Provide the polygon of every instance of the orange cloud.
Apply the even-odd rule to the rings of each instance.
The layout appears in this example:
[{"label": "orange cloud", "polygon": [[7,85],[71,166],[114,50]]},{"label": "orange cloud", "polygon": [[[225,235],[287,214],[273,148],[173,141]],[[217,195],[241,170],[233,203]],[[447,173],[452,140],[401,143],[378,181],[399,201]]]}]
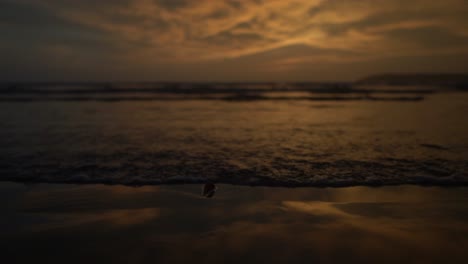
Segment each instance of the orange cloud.
[{"label": "orange cloud", "polygon": [[[55,18],[53,24],[38,25],[38,32],[54,29],[49,39],[42,38],[37,53],[45,50],[67,55],[67,61],[78,61],[88,58],[83,64],[89,63],[89,58],[102,57],[116,65],[128,65],[140,73],[144,67],[156,69],[165,65],[180,64],[187,65],[205,63],[230,63],[261,54],[262,58],[255,64],[264,65],[290,65],[285,70],[295,69],[291,65],[301,67],[305,64],[321,62],[330,64],[345,63],[398,56],[430,56],[434,54],[459,54],[468,52],[468,34],[466,28],[468,7],[464,0],[431,1],[427,0],[406,1],[400,0],[368,0],[356,1],[334,0],[202,0],[198,1],[178,0],[119,0],[106,2],[61,0],[34,1],[30,0],[7,1],[14,8],[26,8],[36,15],[41,12]],[[285,54],[271,58],[267,54],[293,50],[297,46],[306,46],[323,52]],[[20,21],[13,22],[12,32]],[[100,45],[98,52],[93,45]],[[10,14],[16,10],[4,10]],[[98,55],[89,56],[91,51]],[[87,44],[80,43],[86,38]]]}]

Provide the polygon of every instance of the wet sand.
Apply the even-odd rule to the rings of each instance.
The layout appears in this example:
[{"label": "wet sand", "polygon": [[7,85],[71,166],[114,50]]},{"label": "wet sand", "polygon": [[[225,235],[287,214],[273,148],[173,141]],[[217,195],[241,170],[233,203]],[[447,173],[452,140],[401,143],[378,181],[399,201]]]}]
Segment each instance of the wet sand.
[{"label": "wet sand", "polygon": [[48,263],[301,263],[465,263],[468,256],[468,188],[446,188],[409,186],[330,188],[277,188],[218,185],[217,191],[211,199],[202,197],[202,185],[184,185],[135,187],[96,185],[72,185],[0,183],[0,243],[2,263],[30,263],[38,261]]}]

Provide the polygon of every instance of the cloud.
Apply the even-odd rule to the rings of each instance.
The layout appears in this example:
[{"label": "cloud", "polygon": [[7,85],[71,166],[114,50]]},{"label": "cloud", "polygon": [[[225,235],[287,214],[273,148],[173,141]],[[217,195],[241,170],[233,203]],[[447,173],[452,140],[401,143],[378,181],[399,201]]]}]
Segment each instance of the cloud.
[{"label": "cloud", "polygon": [[[375,0],[350,1],[338,0],[223,0],[202,0],[198,1],[176,0],[121,0],[101,2],[97,1],[47,0],[42,1],[24,0],[6,0],[1,3],[0,14],[0,28],[3,32],[1,41],[11,43],[2,45],[3,52],[14,54],[11,60],[29,62],[20,56],[27,48],[31,58],[45,59],[51,56],[56,58],[58,64],[72,60],[80,67],[96,60],[128,65],[121,71],[138,72],[149,67],[157,71],[160,65],[179,65],[204,64],[208,69],[210,64],[229,63],[236,66],[236,60],[242,61],[257,57],[256,66],[289,64],[288,72],[307,63],[340,64],[359,61],[368,61],[397,56],[422,56],[437,53],[468,54],[468,32],[465,26],[468,22],[465,14],[468,9],[464,0],[431,1]],[[273,55],[279,52],[286,52],[281,56]],[[305,47],[302,54],[297,47]]]}]

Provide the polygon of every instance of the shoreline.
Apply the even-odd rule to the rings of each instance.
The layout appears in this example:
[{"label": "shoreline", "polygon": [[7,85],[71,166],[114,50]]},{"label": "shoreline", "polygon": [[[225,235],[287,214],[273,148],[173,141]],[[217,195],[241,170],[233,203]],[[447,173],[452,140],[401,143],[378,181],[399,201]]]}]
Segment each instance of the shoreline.
[{"label": "shoreline", "polygon": [[129,183],[113,183],[105,181],[86,182],[50,181],[31,181],[27,180],[23,181],[17,180],[0,180],[0,184],[19,184],[28,186],[31,185],[67,185],[86,186],[90,185],[115,186],[129,187],[133,188],[157,186],[187,186],[202,185],[208,183],[213,183],[217,185],[223,185],[240,187],[263,188],[282,188],[289,189],[310,188],[325,189],[329,188],[333,189],[350,188],[356,187],[373,188],[398,187],[407,186],[428,188],[432,187],[437,188],[445,188],[449,189],[456,188],[468,188],[468,183],[429,183],[385,183],[381,184],[377,183],[373,184],[320,184],[313,185],[303,184],[292,185],[284,184],[266,184],[262,183],[256,184],[242,184],[226,182],[210,181],[211,180],[203,181],[177,181],[179,180],[164,182]]}]

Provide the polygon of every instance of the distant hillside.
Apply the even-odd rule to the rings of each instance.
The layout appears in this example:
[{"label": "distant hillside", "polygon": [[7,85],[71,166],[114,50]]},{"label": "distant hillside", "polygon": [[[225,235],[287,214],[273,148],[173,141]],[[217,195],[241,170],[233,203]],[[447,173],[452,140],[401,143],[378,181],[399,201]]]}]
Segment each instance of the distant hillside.
[{"label": "distant hillside", "polygon": [[468,74],[383,74],[379,75],[374,75],[357,81],[357,84],[362,85],[381,85],[418,86],[433,86],[457,89],[460,90],[468,90]]}]

